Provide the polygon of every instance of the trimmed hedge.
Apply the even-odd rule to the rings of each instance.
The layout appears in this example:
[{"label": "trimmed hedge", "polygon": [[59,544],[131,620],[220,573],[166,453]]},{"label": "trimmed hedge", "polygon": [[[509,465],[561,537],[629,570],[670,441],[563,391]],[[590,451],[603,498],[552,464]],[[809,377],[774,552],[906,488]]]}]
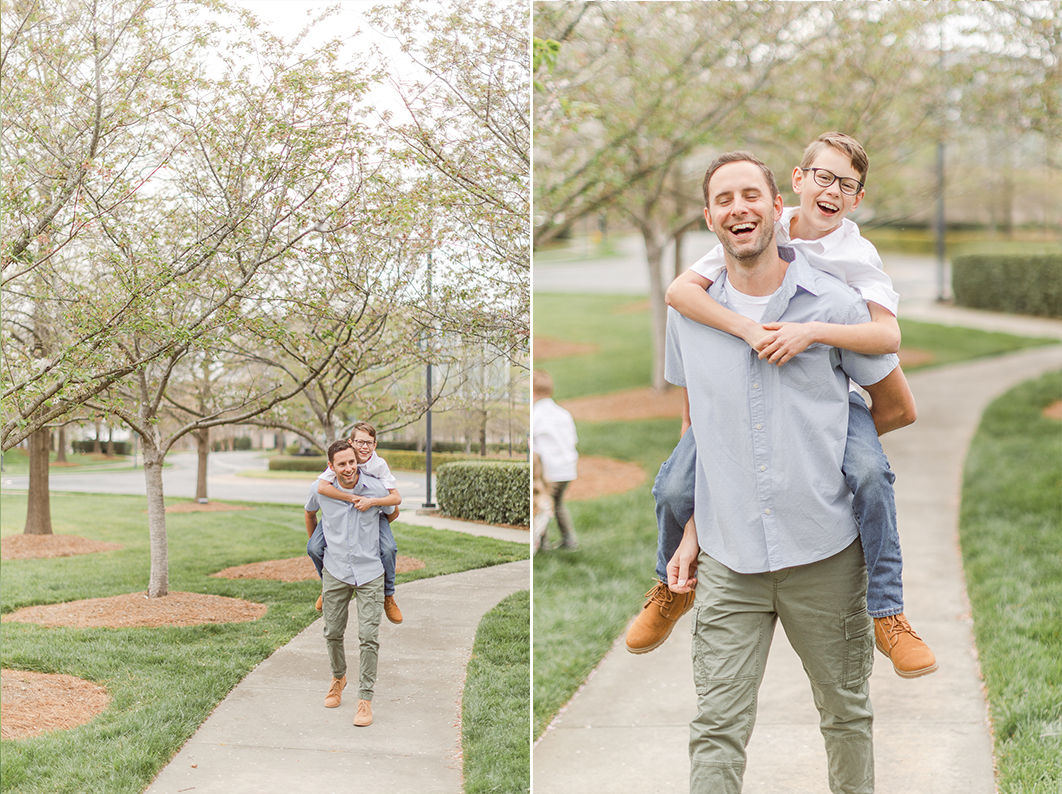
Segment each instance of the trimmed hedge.
[{"label": "trimmed hedge", "polygon": [[[327,456],[275,456],[269,460],[269,469],[276,471],[311,471],[319,473],[327,466]],[[377,454],[384,459],[390,469],[404,471],[426,471],[426,453],[397,450],[378,450]],[[434,471],[446,464],[461,461],[482,459],[461,454],[443,453],[432,452],[432,466]]]},{"label": "trimmed hedge", "polygon": [[526,462],[492,461],[466,461],[449,464],[441,468],[438,475],[437,494],[440,509],[447,515],[462,519],[483,521],[494,524],[508,524],[520,526],[530,526],[530,464]]},{"label": "trimmed hedge", "polygon": [[[71,442],[71,447],[74,453],[89,454],[93,453],[95,441],[90,440],[75,440]],[[131,454],[131,443],[127,441],[114,441],[114,454],[124,456]],[[101,450],[105,453],[108,447],[108,442],[101,439],[100,444]]]},{"label": "trimmed hedge", "polygon": [[952,288],[956,304],[967,307],[1011,313],[1053,317],[1062,317],[1062,253],[1056,254],[975,254],[955,257],[952,263]]}]

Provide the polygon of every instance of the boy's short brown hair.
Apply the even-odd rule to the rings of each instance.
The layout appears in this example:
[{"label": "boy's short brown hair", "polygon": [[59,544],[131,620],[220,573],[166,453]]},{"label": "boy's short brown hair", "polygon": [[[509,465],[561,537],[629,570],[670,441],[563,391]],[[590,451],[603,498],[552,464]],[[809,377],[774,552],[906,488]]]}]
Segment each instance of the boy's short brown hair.
[{"label": "boy's short brown hair", "polygon": [[376,438],[376,428],[367,422],[357,422],[352,428],[350,432],[350,439],[353,440],[355,433],[360,430],[368,434],[375,442]]},{"label": "boy's short brown hair", "polygon": [[859,174],[859,181],[865,183],[869,167],[869,158],[861,144],[849,135],[839,132],[827,132],[822,134],[805,149],[800,165],[803,170],[811,167],[815,159],[825,147],[832,147],[846,154]]},{"label": "boy's short brown hair", "polygon": [[552,396],[554,389],[554,384],[551,376],[545,370],[534,370],[532,380],[533,394],[548,397]]}]

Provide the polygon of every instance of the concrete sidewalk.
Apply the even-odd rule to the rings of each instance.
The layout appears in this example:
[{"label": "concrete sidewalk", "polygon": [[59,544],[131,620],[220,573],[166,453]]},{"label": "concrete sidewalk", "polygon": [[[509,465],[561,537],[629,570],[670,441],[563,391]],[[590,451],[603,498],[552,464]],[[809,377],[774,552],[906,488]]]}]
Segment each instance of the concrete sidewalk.
[{"label": "concrete sidewalk", "polygon": [[[962,468],[968,446],[986,404],[1016,384],[1062,366],[1062,346],[1051,346],[909,375],[920,412],[917,423],[882,439],[897,479],[897,502],[903,551],[906,615],[938,655],[939,671],[909,682],[896,676],[887,660],[876,652],[871,688],[876,717],[875,740],[878,794],[995,794],[991,736],[973,640],[957,534]],[[627,653],[621,638],[533,750],[533,789],[536,794],[559,794],[588,788],[618,794],[651,790],[688,791],[688,724],[696,709],[690,659],[689,615],[660,649],[640,657]],[[825,755],[808,681],[783,632],[777,631],[760,694],[757,723],[750,745],[744,792],[828,793]],[[1062,323],[1047,321],[1025,332],[1054,337]]]},{"label": "concrete sidewalk", "polygon": [[[348,683],[340,708],[326,709],[323,704],[331,677],[323,636],[323,620],[318,620],[257,667],[238,684],[146,790],[150,794],[289,794],[293,792],[337,792],[455,794],[462,792],[461,701],[465,672],[478,624],[485,613],[510,593],[530,588],[530,559],[397,585],[396,596],[405,616],[400,626],[381,621],[380,656],[371,727],[357,728],[351,724],[357,707],[358,642],[356,616],[346,632]],[[445,527],[529,542],[529,533],[449,521]],[[420,523],[439,524],[439,519],[425,517]],[[415,518],[412,511],[399,519]]]}]

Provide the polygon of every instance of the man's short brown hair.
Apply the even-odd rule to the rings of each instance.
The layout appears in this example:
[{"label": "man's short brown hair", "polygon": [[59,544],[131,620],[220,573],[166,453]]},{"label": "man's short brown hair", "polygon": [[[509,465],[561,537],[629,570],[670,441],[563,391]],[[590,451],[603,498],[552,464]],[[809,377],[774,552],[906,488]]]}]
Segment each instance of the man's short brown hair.
[{"label": "man's short brown hair", "polygon": [[750,153],[742,151],[735,151],[722,154],[708,166],[702,185],[706,208],[709,204],[709,183],[711,178],[718,169],[724,165],[735,162],[749,162],[759,167],[764,174],[770,191],[770,197],[772,201],[779,196],[778,186],[772,171],[760,160]]},{"label": "man's short brown hair", "polygon": [[854,169],[859,173],[859,181],[865,183],[869,167],[869,158],[861,144],[849,135],[839,132],[827,132],[822,134],[805,149],[800,165],[803,170],[811,167],[815,159],[824,148],[833,147],[848,156]]},{"label": "man's short brown hair", "polygon": [[327,454],[329,463],[332,463],[336,454],[344,449],[354,449],[348,439],[342,439],[334,442],[328,447]]}]

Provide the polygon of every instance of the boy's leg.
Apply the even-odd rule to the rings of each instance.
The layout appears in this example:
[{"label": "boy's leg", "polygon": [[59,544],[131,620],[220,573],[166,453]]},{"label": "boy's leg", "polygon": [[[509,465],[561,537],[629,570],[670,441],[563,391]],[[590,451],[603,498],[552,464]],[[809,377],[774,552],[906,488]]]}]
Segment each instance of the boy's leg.
[{"label": "boy's leg", "polygon": [[366,726],[372,723],[373,719],[371,705],[377,673],[379,645],[378,637],[381,618],[383,612],[384,588],[383,575],[354,589],[356,595],[359,633],[359,701],[357,714],[354,719],[354,725]]},{"label": "boy's leg", "polygon": [[393,623],[398,624],[403,621],[403,617],[394,597],[397,554],[397,544],[394,538],[389,519],[382,513],[380,519],[380,558],[384,568],[383,590],[384,596],[383,608],[388,620]]},{"label": "boy's leg", "polygon": [[903,614],[902,558],[898,534],[893,484],[895,476],[882,449],[870,411],[859,393],[849,392],[849,424],[843,468],[846,480],[854,495],[853,504],[869,579],[867,598],[868,614],[874,618],[879,649],[892,660],[897,673],[904,677],[916,677],[936,670],[936,661],[932,652],[911,628]]},{"label": "boy's leg", "polygon": [[628,630],[626,641],[628,650],[633,653],[644,653],[655,649],[667,639],[675,623],[693,604],[695,593],[679,594],[671,592],[666,585],[666,567],[682,538],[685,525],[693,515],[696,468],[696,447],[692,431],[687,431],[681,438],[672,454],[662,465],[653,486],[658,526],[657,584],[645,595],[647,599],[642,611]]},{"label": "boy's leg", "polygon": [[570,483],[569,481],[561,481],[553,484],[551,493],[554,506],[554,515],[561,533],[562,541],[559,548],[573,550],[578,548],[578,542],[575,535],[572,520],[569,509],[563,500],[564,494]]},{"label": "boy's leg", "polygon": [[319,577],[322,577],[323,563],[323,556],[326,545],[322,525],[319,521],[308,541],[306,549],[308,555],[313,562],[317,571]]},{"label": "boy's leg", "polygon": [[[326,543],[323,531],[322,523],[319,521],[308,541],[306,550],[316,569],[319,577],[322,577],[323,565],[323,557]],[[323,599],[323,593],[316,601],[315,607],[318,611],[322,611]]]},{"label": "boy's leg", "polygon": [[342,691],[346,684],[346,663],[344,639],[348,619],[349,603],[353,588],[349,585],[335,578],[325,570],[322,575],[324,628],[324,634],[332,675],[332,683],[325,701],[326,707],[332,708],[340,705]]}]

